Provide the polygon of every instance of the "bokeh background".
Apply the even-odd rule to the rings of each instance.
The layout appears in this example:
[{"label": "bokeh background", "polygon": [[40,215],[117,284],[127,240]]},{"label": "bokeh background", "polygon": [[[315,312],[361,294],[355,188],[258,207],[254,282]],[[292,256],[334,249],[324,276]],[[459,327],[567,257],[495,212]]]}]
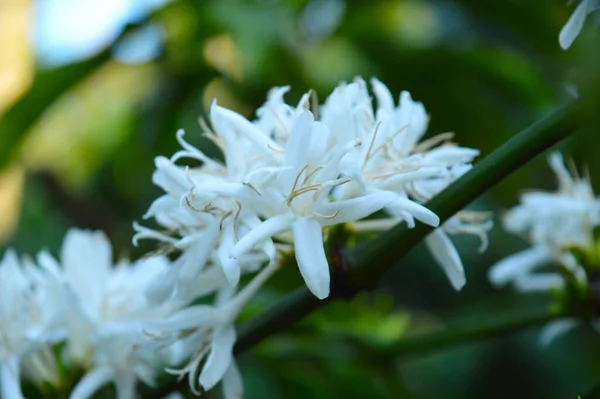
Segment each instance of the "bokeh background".
[{"label": "bokeh background", "polygon": [[[213,98],[251,118],[272,86],[292,85],[287,98],[294,104],[306,90],[315,89],[321,100],[341,81],[377,76],[396,94],[405,89],[425,105],[431,116],[430,134],[452,131],[461,145],[480,149],[483,157],[524,127],[547,114],[574,96],[584,63],[598,50],[598,37],[591,22],[567,53],[558,46],[558,33],[573,10],[565,0],[395,0],[287,0],[0,0],[0,250],[11,247],[30,255],[45,247],[58,254],[62,238],[69,226],[105,230],[120,256],[138,257],[152,250],[152,242],[131,247],[132,220],[139,220],[159,191],[151,182],[154,156],[176,152],[175,130],[185,128],[188,140],[211,151],[197,124]],[[600,339],[591,327],[582,326],[545,348],[538,346],[538,328],[413,354],[381,349],[407,337],[481,322],[500,315],[525,313],[549,302],[549,297],[519,295],[510,289],[492,290],[484,277],[490,264],[526,246],[523,240],[501,231],[501,212],[516,203],[518,194],[527,187],[553,189],[557,182],[541,156],[482,196],[472,207],[496,211],[496,226],[490,234],[490,249],[478,255],[476,238],[457,238],[469,281],[460,293],[454,292],[438,267],[423,248],[417,247],[391,271],[379,290],[346,303],[335,303],[311,316],[287,333],[274,337],[240,358],[248,398],[558,398],[595,397],[600,375]],[[585,131],[559,145],[583,172],[588,168],[596,187],[600,177],[597,132]],[[259,311],[302,282],[294,270],[282,272],[248,310],[246,317]],[[205,397],[220,397],[218,389]]]}]

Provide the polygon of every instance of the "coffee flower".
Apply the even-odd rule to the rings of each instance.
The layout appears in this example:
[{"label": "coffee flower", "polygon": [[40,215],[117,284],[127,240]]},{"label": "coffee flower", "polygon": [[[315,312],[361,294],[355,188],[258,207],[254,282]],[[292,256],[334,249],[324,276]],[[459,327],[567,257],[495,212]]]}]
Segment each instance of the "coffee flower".
[{"label": "coffee flower", "polygon": [[[359,149],[358,162],[346,162],[345,172],[354,179],[351,183],[336,192],[341,197],[360,193],[389,192],[397,194],[399,198],[385,206],[385,212],[392,217],[394,222],[404,221],[412,228],[416,219],[435,227],[439,222],[438,217],[422,205],[471,168],[471,163],[480,151],[455,145],[450,142],[454,134],[446,133],[421,141],[427,130],[429,118],[422,103],[413,101],[408,92],[402,92],[397,107],[388,88],[380,81],[373,79],[372,86],[378,103],[374,116],[364,81],[359,80],[349,85],[338,87],[327,101],[322,111],[324,119],[336,117],[348,121],[343,131],[353,132],[368,144]],[[464,211],[457,214],[428,236],[425,241],[435,260],[441,265],[454,288],[461,289],[466,282],[464,270],[460,256],[448,236],[461,233],[477,235],[483,241],[480,250],[485,250],[487,239],[486,233],[492,226],[485,214]],[[379,227],[386,230],[391,225],[382,219]],[[362,227],[378,227],[370,221]],[[362,228],[359,222],[355,227]]]},{"label": "coffee flower", "polygon": [[[490,268],[488,275],[490,282],[497,287],[512,283],[520,292],[528,292],[573,289],[584,293],[589,292],[589,279],[597,265],[582,263],[587,254],[595,254],[597,250],[593,231],[600,223],[600,202],[594,195],[589,179],[575,177],[565,168],[562,157],[559,153],[553,153],[549,158],[549,163],[558,178],[558,190],[554,192],[531,191],[522,195],[520,204],[506,213],[503,226],[510,232],[524,236],[530,242],[531,247],[501,260]],[[541,341],[546,344],[578,323],[573,319],[563,319],[548,325],[542,333]],[[543,266],[546,271],[539,271]]]},{"label": "coffee flower", "polygon": [[64,356],[68,364],[88,368],[87,372],[77,384],[71,394],[72,399],[89,398],[104,385],[113,381],[119,398],[135,398],[136,383],[140,380],[149,385],[153,385],[156,366],[164,362],[149,345],[144,346],[142,335],[142,323],[147,320],[169,316],[177,304],[173,302],[155,305],[149,303],[144,294],[146,287],[158,277],[168,266],[168,261],[164,258],[155,257],[131,263],[123,260],[113,266],[112,251],[109,241],[102,233],[71,229],[67,234],[63,243],[60,262],[44,251],[38,257],[38,261],[44,268],[56,271],[61,281],[69,301],[64,327],[68,333]]},{"label": "coffee flower", "polygon": [[208,391],[221,381],[225,399],[232,399],[243,397],[242,379],[233,356],[233,350],[237,337],[234,324],[241,311],[279,266],[277,262],[273,262],[264,268],[242,289],[236,293],[236,289],[225,284],[217,293],[214,305],[194,305],[173,313],[170,317],[146,322],[144,328],[147,335],[161,342],[163,346],[172,345],[171,349],[181,357],[190,359],[182,369],[167,369],[170,373],[182,376],[187,374],[190,387],[194,393],[199,394],[198,386]]},{"label": "coffee flower", "polygon": [[27,260],[21,261],[13,251],[9,250],[0,262],[0,397],[7,399],[23,399],[20,384],[20,376],[28,360],[28,371],[40,382],[47,380],[56,384],[59,375],[49,345],[59,342],[66,336],[62,316],[66,308],[65,296],[54,270],[42,269]]},{"label": "coffee flower", "polygon": [[500,261],[490,269],[489,276],[491,282],[496,285],[502,285],[513,282],[519,290],[528,291],[564,287],[564,281],[560,273],[534,273],[538,267],[553,263],[561,265],[579,281],[585,281],[585,273],[575,256],[569,250],[570,246],[590,249],[594,248],[593,228],[600,224],[600,209],[599,204],[593,193],[589,179],[573,178],[564,165],[562,157],[559,153],[553,153],[548,160],[558,179],[559,187],[557,192],[548,192],[532,191],[522,195],[520,204],[509,211],[504,217],[504,226],[509,232],[525,236],[532,246]]},{"label": "coffee flower", "polygon": [[[293,247],[299,269],[309,289],[321,300],[329,295],[330,275],[323,244],[328,226],[360,220],[382,209],[414,226],[416,219],[437,227],[440,219],[423,205],[416,193],[426,190],[427,181],[433,178],[447,178],[456,168],[467,164],[478,152],[460,147],[436,146],[439,142],[427,142],[419,147],[418,142],[426,130],[427,118],[422,104],[413,102],[408,93],[403,93],[401,106],[396,108],[385,102],[383,84],[374,80],[374,89],[380,103],[376,116],[364,81],[358,79],[355,83],[339,85],[322,106],[310,101],[311,95],[306,93],[296,106],[286,104],[283,98],[289,87],[271,89],[266,103],[257,110],[257,119],[252,122],[232,111],[213,103],[210,110],[211,127],[203,123],[204,134],[223,152],[224,162],[213,160],[184,140],[182,131],[177,136],[183,149],[170,158],[158,157],[153,179],[166,193],[152,204],[145,217],[154,219],[165,231],[154,230],[135,224],[137,233],[134,239],[151,238],[161,241],[165,251],[181,251],[181,256],[150,290],[155,301],[186,297],[202,274],[219,266],[230,286],[237,285],[241,275],[251,272],[274,260],[277,249]],[[190,168],[178,165],[184,159],[200,161],[202,166]]]}]

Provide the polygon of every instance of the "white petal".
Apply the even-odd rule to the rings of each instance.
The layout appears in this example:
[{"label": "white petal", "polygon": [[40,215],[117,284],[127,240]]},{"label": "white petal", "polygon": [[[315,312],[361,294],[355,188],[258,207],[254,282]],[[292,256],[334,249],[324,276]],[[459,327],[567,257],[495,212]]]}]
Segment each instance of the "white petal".
[{"label": "white petal", "polygon": [[580,33],[583,27],[586,17],[589,12],[588,7],[591,3],[591,0],[582,0],[573,13],[565,25],[562,29],[559,35],[559,42],[561,47],[565,50],[569,48]]},{"label": "white petal", "polygon": [[159,275],[147,288],[144,293],[150,304],[157,305],[165,301],[173,292],[176,286],[177,280],[181,266],[181,264],[173,264],[166,270]]},{"label": "white petal", "polygon": [[236,334],[233,327],[228,327],[223,329],[215,330],[211,345],[211,350],[205,365],[199,377],[199,383],[206,391],[215,386],[223,377],[229,368],[233,358],[232,354],[234,345],[236,340]]},{"label": "white petal", "polygon": [[182,264],[178,277],[179,281],[184,283],[192,280],[202,271],[214,248],[218,240],[220,231],[218,221],[214,220],[207,228],[188,237],[193,243],[190,248],[187,248],[181,258]]},{"label": "white petal", "polygon": [[578,320],[574,319],[567,318],[550,322],[544,327],[540,334],[539,339],[539,345],[543,347],[547,347],[556,339],[560,336],[563,335],[572,329],[578,324]]},{"label": "white petal", "polygon": [[330,279],[329,268],[323,245],[322,228],[320,224],[312,218],[303,218],[296,220],[292,226],[294,235],[295,253],[299,269],[309,289],[317,298],[322,299],[326,298],[329,294],[330,288]]},{"label": "white petal", "polygon": [[236,258],[248,252],[263,240],[268,239],[289,229],[295,217],[292,213],[279,215],[266,220],[254,228],[240,239],[234,246],[231,251],[230,256]]},{"label": "white petal", "polygon": [[223,393],[224,399],[242,399],[244,394],[243,383],[241,375],[236,363],[233,359],[224,377],[222,382],[223,386]]},{"label": "white petal", "polygon": [[115,376],[116,395],[116,399],[136,399],[136,385],[137,381],[134,374],[131,372],[127,373],[120,373]]},{"label": "white petal", "polygon": [[366,217],[398,200],[398,194],[381,191],[375,193],[369,194],[361,197],[333,202],[324,202],[316,205],[314,210],[318,215],[325,216],[329,216],[336,215],[331,218],[323,217],[318,217],[319,223],[325,226],[359,220]]},{"label": "white petal", "polygon": [[112,261],[112,249],[107,237],[100,231],[95,232],[72,229],[67,232],[62,247],[61,258],[65,274],[73,290],[80,299],[82,308],[89,314],[94,316],[104,293],[111,273]]},{"label": "white petal", "polygon": [[522,251],[507,257],[493,265],[488,272],[488,278],[493,286],[500,286],[505,284],[521,275],[526,274],[538,266],[548,262],[551,260],[551,256],[545,248],[541,247],[532,247],[532,248]]},{"label": "white petal", "polygon": [[194,328],[204,325],[209,326],[222,321],[223,315],[221,311],[213,306],[205,305],[196,305],[180,310],[170,317],[166,319],[148,321],[144,323],[146,328],[151,333],[155,330],[166,330],[173,331]]},{"label": "white petal", "polygon": [[517,277],[515,281],[515,288],[521,292],[543,292],[555,289],[559,289],[564,287],[564,279],[559,274],[543,273],[537,273],[535,274],[523,274]]},{"label": "white petal", "polygon": [[377,100],[377,104],[378,110],[384,110],[390,113],[392,113],[394,109],[394,102],[393,97],[388,87],[376,78],[372,78],[371,83],[375,95]]},{"label": "white petal", "polygon": [[[235,112],[220,106],[214,101],[210,108],[211,121],[215,129],[220,135],[227,131],[234,132],[241,137],[245,137],[251,142],[265,152],[282,152],[283,149],[243,116]],[[235,135],[231,138],[235,141]]]},{"label": "white petal", "polygon": [[61,266],[55,258],[46,250],[42,250],[37,254],[36,258],[38,263],[40,267],[52,274],[54,277],[58,277],[62,276]]},{"label": "white petal", "polygon": [[425,153],[424,158],[424,162],[432,162],[437,164],[448,165],[464,163],[470,163],[475,157],[479,155],[479,150],[462,147],[454,147],[445,146],[436,148]]},{"label": "white petal", "polygon": [[237,259],[230,258],[229,255],[235,243],[235,238],[232,231],[228,231],[223,233],[220,244],[217,251],[219,260],[221,262],[221,266],[227,280],[231,286],[236,286],[239,282],[241,272],[240,265]]},{"label": "white petal", "polygon": [[307,163],[311,139],[311,130],[314,123],[314,116],[308,111],[303,111],[293,120],[290,133],[285,150],[285,165],[292,167],[292,174],[297,174]]},{"label": "white petal", "polygon": [[434,258],[443,269],[455,290],[460,290],[466,284],[466,279],[463,265],[459,255],[456,249],[447,235],[440,229],[436,229],[426,237],[425,242],[431,253]]},{"label": "white petal", "polygon": [[94,368],[87,372],[83,377],[76,385],[70,395],[68,399],[87,399],[92,397],[101,387],[109,382],[113,377],[113,373],[111,369],[107,367],[100,367],[98,368]]},{"label": "white petal", "polygon": [[25,399],[21,391],[20,382],[19,363],[17,358],[11,358],[1,363],[0,364],[0,398],[7,399]]},{"label": "white petal", "polygon": [[379,187],[382,189],[390,190],[396,188],[401,187],[406,184],[415,180],[426,179],[432,177],[441,176],[446,169],[440,166],[427,166],[418,168],[420,169],[403,172],[401,172],[386,179],[385,179]]},{"label": "white petal", "polygon": [[392,203],[386,206],[386,208],[391,210],[393,214],[398,214],[395,212],[399,212],[403,211],[408,213],[420,221],[428,225],[435,227],[439,226],[440,220],[438,216],[430,210],[424,206],[417,203],[407,198],[399,197]]}]

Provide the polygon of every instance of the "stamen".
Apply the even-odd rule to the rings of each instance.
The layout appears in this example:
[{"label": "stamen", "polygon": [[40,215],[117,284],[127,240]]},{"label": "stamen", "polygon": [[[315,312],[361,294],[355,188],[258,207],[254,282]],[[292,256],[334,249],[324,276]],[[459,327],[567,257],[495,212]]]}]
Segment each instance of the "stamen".
[{"label": "stamen", "polygon": [[243,182],[242,184],[248,186],[250,188],[260,196],[262,196],[262,195],[259,190],[254,187],[251,183],[247,182]]},{"label": "stamen", "polygon": [[376,148],[371,155],[375,154],[380,150],[390,144],[394,138],[407,129],[409,125],[408,124],[404,126],[399,128],[395,133],[388,138],[387,137],[386,141]]},{"label": "stamen", "polygon": [[242,209],[241,203],[237,200],[235,201],[238,207],[238,208],[234,216],[233,228],[234,232],[234,237],[237,243],[238,240],[239,241],[238,235],[237,234],[239,217]]},{"label": "stamen", "polygon": [[319,106],[318,99],[318,95],[316,91],[311,89],[309,92],[311,105],[311,110],[314,116],[314,120],[319,120],[319,115],[318,104]]},{"label": "stamen", "polygon": [[322,186],[321,184],[316,184],[309,186],[303,187],[299,189],[292,192],[288,198],[287,203],[288,206],[291,206],[291,202],[297,197],[308,192],[315,191],[319,190]]},{"label": "stamen", "polygon": [[341,209],[337,209],[332,215],[324,215],[319,213],[315,211],[311,212],[316,216],[325,219],[334,219],[341,211]]},{"label": "stamen", "polygon": [[399,174],[408,173],[417,171],[421,169],[421,167],[416,167],[418,168],[404,170],[396,172],[383,175],[379,175],[371,178],[374,180],[377,179],[384,179],[386,178],[395,176]]},{"label": "stamen", "polygon": [[452,132],[445,132],[447,133],[442,133],[428,139],[422,142],[415,146],[411,152],[413,154],[424,152],[437,145],[447,140],[451,140],[456,135]]},{"label": "stamen", "polygon": [[366,155],[364,160],[363,161],[361,168],[364,172],[364,169],[367,163],[370,159],[370,154],[374,144],[378,131],[379,128],[381,124],[381,121],[379,121],[376,126]]},{"label": "stamen", "polygon": [[209,128],[204,118],[200,117],[198,121],[202,129],[204,130],[203,135],[204,136],[210,140],[224,153],[225,153],[225,145],[224,143],[214,131]]},{"label": "stamen", "polygon": [[290,195],[296,190],[296,187],[297,185],[301,175],[309,166],[307,163],[299,172],[296,177],[293,184]]},{"label": "stamen", "polygon": [[317,167],[313,170],[313,171],[306,175],[301,185],[303,186],[308,183],[308,181],[313,175],[325,167],[321,165]]}]

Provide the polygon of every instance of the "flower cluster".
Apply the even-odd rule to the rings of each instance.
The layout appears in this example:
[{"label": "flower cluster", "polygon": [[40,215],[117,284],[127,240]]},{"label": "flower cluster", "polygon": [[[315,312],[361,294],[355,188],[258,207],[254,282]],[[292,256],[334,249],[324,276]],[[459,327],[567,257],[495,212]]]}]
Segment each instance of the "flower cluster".
[{"label": "flower cluster", "polygon": [[70,230],[64,240],[59,261],[46,251],[40,252],[35,261],[28,258],[20,259],[10,250],[0,263],[0,337],[1,397],[6,399],[23,398],[18,381],[21,370],[25,371],[30,379],[39,383],[49,382],[56,386],[63,385],[50,345],[63,343],[60,362],[71,367],[88,370],[71,393],[71,398],[89,398],[106,383],[114,381],[119,398],[134,398],[138,379],[153,385],[157,366],[165,364],[169,358],[168,351],[155,350],[143,341],[140,328],[141,323],[169,316],[176,310],[174,302],[152,305],[145,298],[144,289],[167,268],[169,261],[161,257],[150,258],[131,263],[123,259],[113,266],[111,245],[102,233]]},{"label": "flower cluster", "polygon": [[[512,282],[518,291],[524,292],[572,289],[585,292],[589,289],[590,277],[598,266],[583,260],[595,257],[597,245],[594,235],[594,230],[600,223],[600,199],[595,198],[589,179],[573,177],[564,164],[562,157],[559,153],[552,153],[548,162],[558,178],[558,192],[531,191],[522,195],[520,204],[506,213],[504,220],[504,226],[509,232],[525,236],[531,244],[531,247],[506,258],[491,267],[489,271],[489,279],[494,286],[501,286]],[[564,320],[552,325],[542,334],[542,342],[549,343],[557,334],[574,325],[573,320]]]},{"label": "flower cluster", "polygon": [[156,254],[135,262],[121,261],[113,266],[111,246],[103,233],[71,230],[65,238],[59,261],[42,251],[35,262],[8,252],[0,266],[0,353],[2,398],[20,398],[19,372],[27,372],[39,380],[61,384],[51,346],[61,342],[61,363],[87,371],[71,393],[71,399],[89,398],[105,384],[114,382],[119,399],[135,398],[137,381],[152,385],[160,368],[181,376],[187,375],[192,391],[209,390],[221,381],[226,399],[242,397],[242,380],[232,354],[236,340],[235,321],[244,307],[282,263],[282,256],[293,256],[308,288],[319,300],[330,296],[330,272],[324,245],[330,226],[345,223],[358,231],[375,230],[403,221],[411,228],[419,221],[438,228],[425,241],[457,290],[465,284],[463,265],[448,235],[460,233],[476,234],[486,246],[486,232],[491,225],[485,214],[462,211],[443,224],[424,204],[468,170],[479,151],[454,145],[449,132],[421,141],[430,121],[423,105],[403,91],[397,106],[386,85],[373,78],[372,85],[376,106],[363,79],[338,86],[322,105],[311,92],[304,95],[295,106],[283,101],[288,87],[273,88],[253,121],[214,103],[210,108],[210,123],[201,121],[203,132],[222,153],[222,159],[212,158],[185,141],[182,130],[176,134],[182,149],[171,157],[157,157],[153,180],[165,193],[153,202],[145,216],[161,227],[154,229],[135,223],[134,242],[149,238],[160,242]]},{"label": "flower cluster", "polygon": [[[418,221],[437,227],[440,219],[423,204],[468,170],[479,151],[451,144],[452,134],[447,133],[422,141],[429,119],[422,104],[414,101],[408,92],[403,92],[397,106],[387,87],[375,78],[371,82],[377,105],[375,109],[366,82],[357,78],[353,83],[339,85],[321,106],[311,93],[304,94],[297,105],[286,104],[283,97],[290,87],[274,87],[252,121],[213,102],[210,111],[210,125],[202,120],[203,133],[222,151],[223,161],[211,158],[185,141],[183,131],[176,133],[182,149],[170,158],[157,157],[153,181],[166,192],[152,204],[145,217],[153,219],[161,228],[153,229],[136,224],[134,242],[146,238],[158,240],[163,251],[178,251],[179,255],[168,270],[149,288],[148,295],[152,302],[188,302],[217,292],[216,304],[192,306],[152,325],[152,334],[175,344],[185,333],[186,347],[195,349],[187,366],[172,372],[189,373],[190,383],[194,387],[193,376],[198,375],[201,387],[208,390],[220,380],[238,380],[235,365],[231,356],[235,338],[233,323],[242,306],[276,268],[281,254],[293,252],[300,272],[311,292],[322,300],[330,293],[330,273],[324,245],[329,226],[350,222],[355,228],[366,230],[404,221],[411,227]],[[447,234],[472,233],[484,238],[490,223],[483,215],[461,212],[428,237],[427,242],[436,260],[442,265],[455,288],[459,289],[466,283],[462,263]],[[241,276],[262,270],[240,290]],[[363,220],[381,210],[383,218]],[[181,165],[185,160],[201,165],[192,167]],[[207,360],[200,372],[201,361],[207,356]]]}]

